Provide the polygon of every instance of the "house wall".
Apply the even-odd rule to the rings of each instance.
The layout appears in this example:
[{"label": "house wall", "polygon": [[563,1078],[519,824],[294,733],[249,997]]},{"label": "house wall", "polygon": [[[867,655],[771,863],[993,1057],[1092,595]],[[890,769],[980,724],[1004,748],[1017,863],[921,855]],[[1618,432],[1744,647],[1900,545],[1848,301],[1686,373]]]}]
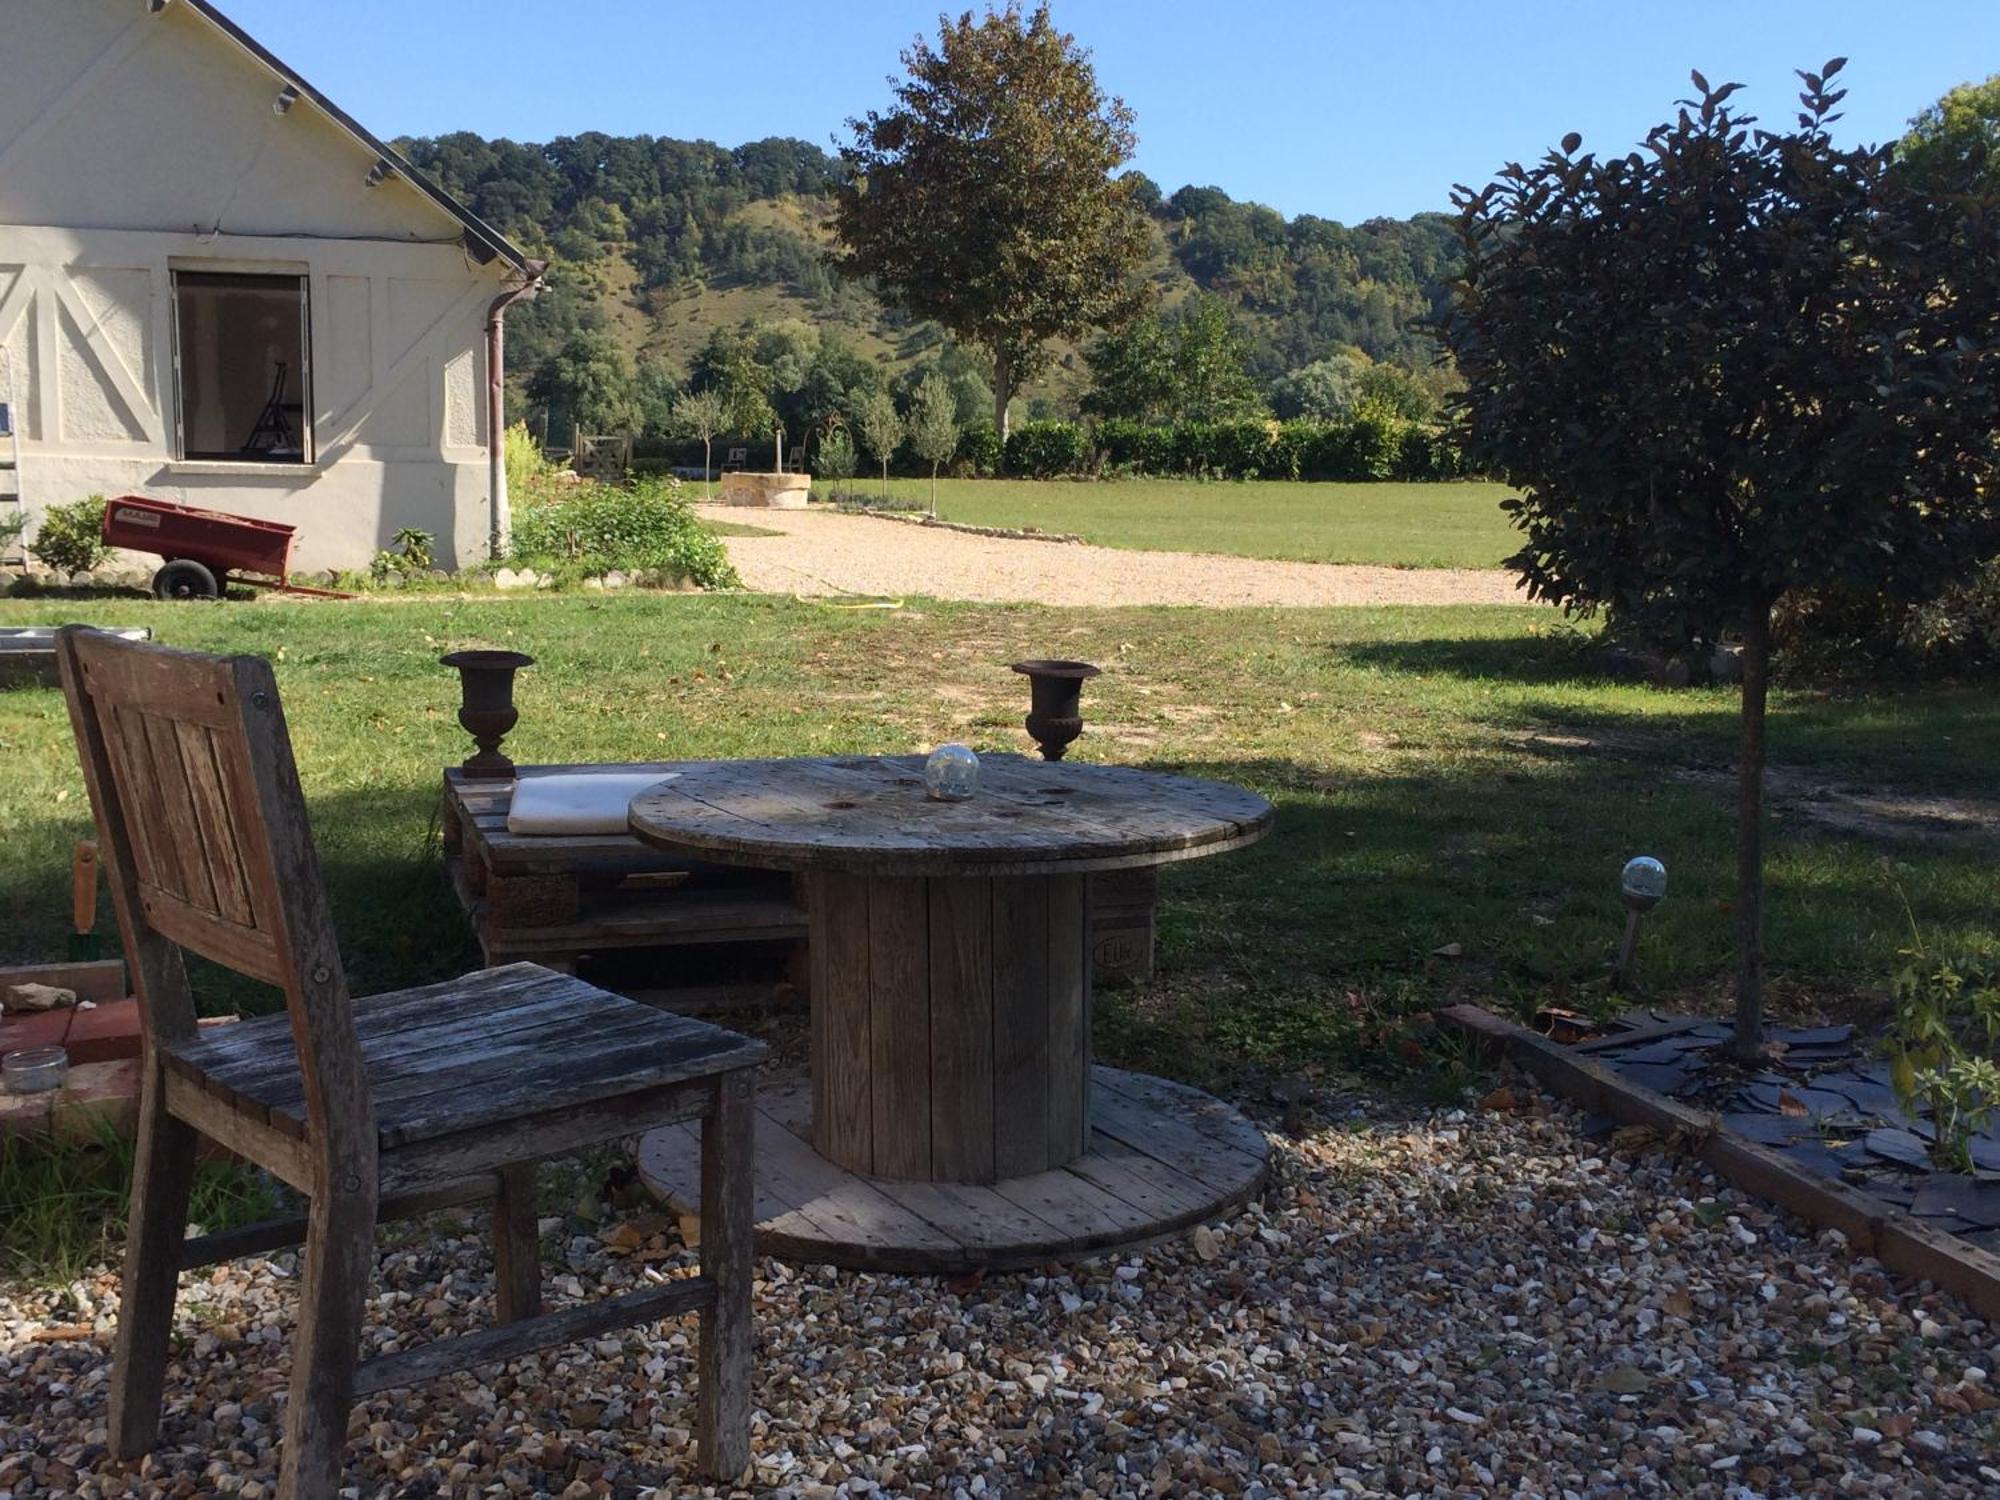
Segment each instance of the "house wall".
[{"label": "house wall", "polygon": [[[373,154],[303,98],[282,115],[273,109],[282,81],[183,4],[152,15],[141,0],[9,0],[0,64],[0,346],[12,351],[24,494],[30,511],[91,493],[135,493],[290,523],[300,528],[294,564],[303,569],[361,567],[404,526],[432,532],[447,567],[485,557],[490,519],[486,457],[484,317],[505,283],[506,262],[477,265],[463,248],[459,223],[398,177],[366,187]],[[306,465],[182,460],[175,399],[172,270],[303,274],[310,298],[310,409],[315,461]]]}]

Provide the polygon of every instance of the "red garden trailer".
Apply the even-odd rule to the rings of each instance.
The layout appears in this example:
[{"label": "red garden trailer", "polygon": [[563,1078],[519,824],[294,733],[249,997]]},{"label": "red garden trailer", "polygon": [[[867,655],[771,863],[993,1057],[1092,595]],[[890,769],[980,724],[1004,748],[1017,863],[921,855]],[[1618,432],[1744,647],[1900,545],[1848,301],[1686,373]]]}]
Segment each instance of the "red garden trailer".
[{"label": "red garden trailer", "polygon": [[352,596],[290,583],[290,555],[296,529],[290,525],[180,505],[128,494],[106,504],[101,537],[108,546],[160,555],[165,561],[152,579],[152,592],[160,599],[210,599],[219,597],[228,583],[318,597],[345,598]]}]

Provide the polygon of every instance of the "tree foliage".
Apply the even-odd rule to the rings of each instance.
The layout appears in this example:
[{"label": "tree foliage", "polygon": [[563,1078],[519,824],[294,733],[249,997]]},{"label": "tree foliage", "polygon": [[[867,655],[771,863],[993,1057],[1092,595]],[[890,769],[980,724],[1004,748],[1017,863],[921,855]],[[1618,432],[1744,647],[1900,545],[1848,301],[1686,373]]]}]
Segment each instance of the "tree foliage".
[{"label": "tree foliage", "polygon": [[836,188],[837,265],[850,277],[865,277],[913,315],[932,319],[986,352],[992,362],[995,424],[1005,436],[1008,403],[1021,383],[1045,366],[1050,342],[1125,319],[1137,306],[1133,275],[1149,248],[1148,224],[1135,202],[1138,182],[1113,175],[1135,148],[1131,111],[1100,90],[1087,54],[1052,22],[1046,4],[1027,14],[1011,3],[1002,11],[943,20],[936,46],[921,37],[902,55],[908,76],[897,87],[894,107],[851,121],[852,140],[841,153],[851,175]]},{"label": "tree foliage", "polygon": [[1532,595],[1582,613],[1602,608],[1664,640],[1684,641],[1742,632],[1745,673],[1739,812],[1739,1047],[1757,1044],[1761,997],[1761,801],[1764,697],[1772,607],[1796,592],[1840,585],[1911,599],[1934,594],[2000,546],[1994,501],[2000,481],[2000,289],[1992,208],[1921,193],[1884,149],[1838,149],[1831,139],[1838,61],[1806,80],[1795,129],[1768,131],[1730,106],[1736,84],[1713,88],[1696,72],[1695,93],[1633,153],[1597,157],[1573,135],[1533,166],[1511,165],[1488,187],[1457,192],[1465,267],[1446,332],[1468,386],[1458,404],[1472,458],[1521,492],[1510,505],[1527,541],[1512,561]]},{"label": "tree foliage", "polygon": [[1142,317],[1101,337],[1085,352],[1095,383],[1083,402],[1085,410],[1102,415],[1148,421],[1224,421],[1256,413],[1264,406],[1258,388],[1248,373],[1248,343],[1222,299],[1197,291],[1171,313]]},{"label": "tree foliage", "polygon": [[950,460],[956,452],[961,431],[956,402],[951,386],[941,372],[932,371],[918,384],[909,401],[907,424],[908,440],[917,457],[930,466],[932,483],[931,492],[931,512],[936,512],[936,478],[939,467]]},{"label": "tree foliage", "polygon": [[1980,83],[1967,83],[1952,89],[1910,121],[1910,130],[1896,146],[1897,162],[1920,190],[1933,194],[1980,192],[1983,185],[1989,191],[2000,172],[2000,73]]}]

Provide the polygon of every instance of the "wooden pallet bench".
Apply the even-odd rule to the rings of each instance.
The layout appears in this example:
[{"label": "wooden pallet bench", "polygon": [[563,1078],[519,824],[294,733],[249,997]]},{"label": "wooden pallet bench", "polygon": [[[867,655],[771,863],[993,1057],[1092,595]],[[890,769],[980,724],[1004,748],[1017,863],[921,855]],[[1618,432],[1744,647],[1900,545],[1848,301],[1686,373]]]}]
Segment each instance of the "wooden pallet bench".
[{"label": "wooden pallet bench", "polygon": [[[573,973],[579,957],[615,950],[683,948],[758,943],[793,945],[792,982],[802,981],[806,915],[789,875],[675,859],[627,834],[573,835],[515,835],[506,828],[514,781],[470,779],[455,767],[445,772],[441,819],[445,861],[488,965],[526,959]],[[589,766],[522,766],[522,776],[603,769]],[[617,767],[621,770],[674,770],[663,763]]]}]

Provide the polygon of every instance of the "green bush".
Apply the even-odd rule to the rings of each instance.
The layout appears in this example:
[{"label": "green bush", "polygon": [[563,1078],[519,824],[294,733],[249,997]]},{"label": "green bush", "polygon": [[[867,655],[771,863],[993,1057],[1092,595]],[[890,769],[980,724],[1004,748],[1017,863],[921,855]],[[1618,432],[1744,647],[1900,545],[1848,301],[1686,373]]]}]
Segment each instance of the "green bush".
[{"label": "green bush", "polygon": [[1257,420],[1234,420],[1213,423],[1185,422],[1172,428],[1176,467],[1191,475],[1236,479],[1254,477],[1262,473],[1272,442],[1270,425]]},{"label": "green bush", "polygon": [[1774,616],[1774,640],[1786,674],[1813,680],[1903,674],[1927,677],[1988,674],[2000,669],[2000,558],[1995,558],[1965,582],[1920,605],[1851,590],[1825,590],[1795,593],[1782,602]]},{"label": "green bush", "polygon": [[626,488],[591,483],[537,486],[531,501],[515,512],[511,558],[517,563],[589,574],[613,570],[668,569],[706,588],[731,587],[739,582],[721,541],[700,524],[675,479],[643,479]]},{"label": "green bush", "polygon": [[1005,468],[1010,475],[1033,478],[1051,478],[1080,472],[1084,469],[1090,448],[1083,432],[1076,424],[1058,421],[1029,421],[1010,432],[1005,444]]},{"label": "green bush", "polygon": [[1003,455],[1003,447],[996,428],[991,421],[978,421],[968,425],[962,432],[953,464],[954,471],[966,477],[990,477],[998,473]]},{"label": "green bush", "polygon": [[87,498],[51,507],[43,513],[29,550],[35,558],[56,572],[66,575],[92,570],[109,557],[111,549],[101,541],[106,499],[100,494],[92,494]]}]

